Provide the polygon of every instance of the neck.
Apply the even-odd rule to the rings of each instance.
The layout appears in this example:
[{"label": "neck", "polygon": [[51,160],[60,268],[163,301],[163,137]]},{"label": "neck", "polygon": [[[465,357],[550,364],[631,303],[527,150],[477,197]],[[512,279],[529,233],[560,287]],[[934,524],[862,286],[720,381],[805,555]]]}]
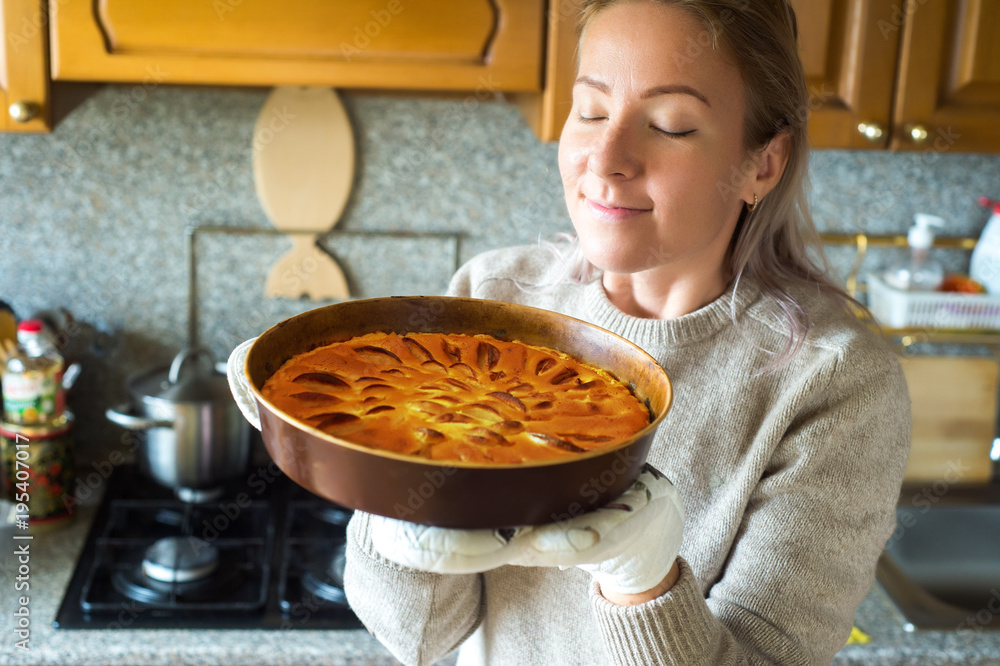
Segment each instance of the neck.
[{"label": "neck", "polygon": [[729,280],[721,271],[697,275],[686,275],[682,277],[664,275],[654,270],[628,274],[605,272],[601,281],[610,301],[625,314],[646,319],[673,319],[693,312],[707,305],[722,295],[726,288]]}]

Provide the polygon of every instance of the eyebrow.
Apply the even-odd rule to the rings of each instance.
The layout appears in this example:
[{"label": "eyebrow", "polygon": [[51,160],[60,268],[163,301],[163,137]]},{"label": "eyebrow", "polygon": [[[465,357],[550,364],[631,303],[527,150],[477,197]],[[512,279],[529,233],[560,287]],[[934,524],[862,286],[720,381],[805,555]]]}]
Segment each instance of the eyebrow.
[{"label": "eyebrow", "polygon": [[[646,99],[667,94],[686,94],[694,97],[704,103],[706,106],[711,107],[709,100],[701,93],[696,89],[690,86],[679,84],[672,84],[670,85],[657,86],[647,90],[642,93],[641,98]],[[610,87],[602,81],[588,76],[581,76],[576,79],[575,84],[582,84],[596,89],[605,94],[610,94]]]}]

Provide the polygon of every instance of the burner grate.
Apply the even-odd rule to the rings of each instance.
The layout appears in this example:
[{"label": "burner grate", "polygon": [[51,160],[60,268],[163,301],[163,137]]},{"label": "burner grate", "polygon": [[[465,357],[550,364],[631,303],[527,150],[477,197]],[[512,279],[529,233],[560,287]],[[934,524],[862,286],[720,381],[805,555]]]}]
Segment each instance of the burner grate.
[{"label": "burner grate", "polygon": [[[122,628],[281,629],[349,629],[363,626],[346,603],[332,558],[345,541],[350,511],[313,496],[272,468],[261,468],[243,480],[238,480],[219,498],[198,504],[183,503],[170,490],[151,483],[134,466],[123,465],[113,471],[53,624],[57,628],[92,629]],[[162,540],[199,539],[218,552],[218,564],[208,568],[195,552],[176,543],[177,550],[187,554],[189,581],[172,583],[169,571],[151,568],[163,580],[155,580],[142,573],[142,560],[149,557],[151,545]],[[150,562],[172,561],[155,550]]]},{"label": "burner grate", "polygon": [[252,611],[262,607],[266,600],[269,566],[261,564],[261,545],[249,544],[218,544],[220,561],[216,574],[197,581],[183,582],[167,582],[155,580],[142,573],[142,552],[136,552],[134,545],[98,544],[95,560],[81,594],[81,607],[85,612],[116,611],[135,602],[143,607],[167,611],[217,612],[222,611]]}]

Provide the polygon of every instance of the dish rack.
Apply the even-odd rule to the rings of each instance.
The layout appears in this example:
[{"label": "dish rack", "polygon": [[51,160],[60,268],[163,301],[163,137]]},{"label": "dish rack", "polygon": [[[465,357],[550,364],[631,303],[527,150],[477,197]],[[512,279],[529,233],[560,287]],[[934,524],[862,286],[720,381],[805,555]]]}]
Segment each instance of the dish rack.
[{"label": "dish rack", "polygon": [[1000,329],[1000,296],[946,292],[911,292],[899,290],[890,286],[879,276],[872,274],[867,277],[868,307],[882,325],[897,328],[927,327],[941,329],[994,330]]}]

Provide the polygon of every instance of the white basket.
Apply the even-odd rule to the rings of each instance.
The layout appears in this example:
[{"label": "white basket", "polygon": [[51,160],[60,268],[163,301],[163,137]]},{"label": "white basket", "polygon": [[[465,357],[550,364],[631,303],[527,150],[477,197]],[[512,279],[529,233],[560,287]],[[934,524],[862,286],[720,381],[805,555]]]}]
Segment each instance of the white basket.
[{"label": "white basket", "polygon": [[1000,329],[1000,296],[946,292],[908,292],[893,288],[876,275],[868,275],[868,308],[883,325],[893,328],[904,328],[923,327],[945,329]]}]

